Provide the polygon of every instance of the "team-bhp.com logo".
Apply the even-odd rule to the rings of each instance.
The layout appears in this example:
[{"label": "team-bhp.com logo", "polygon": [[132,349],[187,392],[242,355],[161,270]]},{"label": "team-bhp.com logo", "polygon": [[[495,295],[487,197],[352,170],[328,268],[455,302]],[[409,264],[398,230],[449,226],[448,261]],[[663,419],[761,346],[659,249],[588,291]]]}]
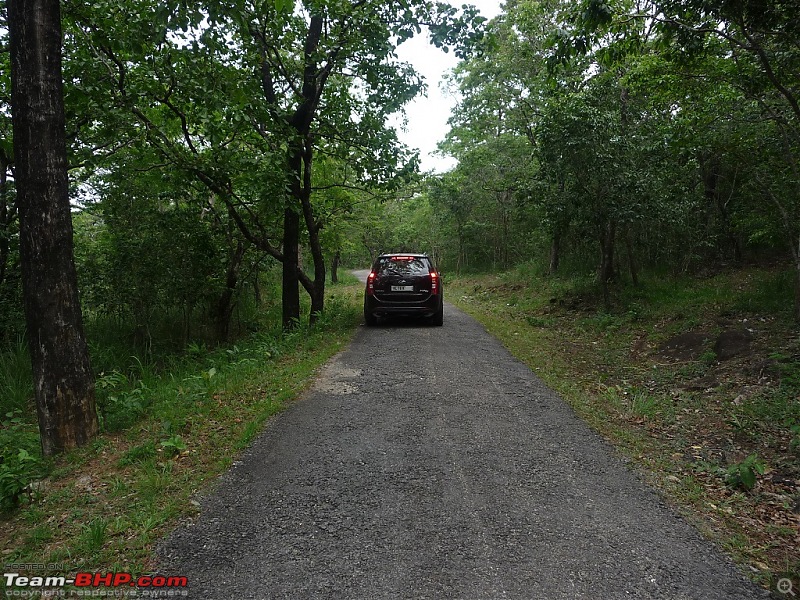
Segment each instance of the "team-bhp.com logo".
[{"label": "team-bhp.com logo", "polygon": [[[139,596],[146,597],[185,596],[189,580],[184,576],[166,576],[156,575],[135,577],[129,573],[100,573],[78,572],[74,577],[58,576],[29,576],[18,573],[3,573],[7,597],[31,597],[35,596],[46,597],[84,596]],[[129,593],[115,593],[125,590]],[[70,590],[64,589],[71,586]]]}]

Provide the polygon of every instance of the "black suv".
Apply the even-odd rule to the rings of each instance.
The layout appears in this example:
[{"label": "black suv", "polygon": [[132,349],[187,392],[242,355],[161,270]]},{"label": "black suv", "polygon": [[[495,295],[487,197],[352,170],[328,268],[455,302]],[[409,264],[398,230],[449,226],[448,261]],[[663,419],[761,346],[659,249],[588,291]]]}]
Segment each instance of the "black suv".
[{"label": "black suv", "polygon": [[426,254],[398,253],[396,254],[383,254],[377,258],[367,279],[364,306],[365,323],[370,326],[377,324],[378,317],[393,316],[410,316],[426,318],[430,324],[441,326],[443,322],[443,294],[441,277]]}]

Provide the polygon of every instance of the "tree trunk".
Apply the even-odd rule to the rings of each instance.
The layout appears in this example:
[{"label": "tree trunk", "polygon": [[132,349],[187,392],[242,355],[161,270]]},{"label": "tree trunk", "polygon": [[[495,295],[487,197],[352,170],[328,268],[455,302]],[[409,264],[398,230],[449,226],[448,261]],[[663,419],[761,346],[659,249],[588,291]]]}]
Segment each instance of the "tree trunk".
[{"label": "tree trunk", "polygon": [[560,229],[556,229],[553,233],[551,245],[549,267],[549,274],[552,275],[556,274],[559,268],[561,249],[561,233]]},{"label": "tree trunk", "polygon": [[[793,310],[795,321],[800,324],[800,235],[796,231],[789,242],[789,246],[795,270],[795,285],[794,310]],[[786,219],[787,215],[784,211],[784,218]]]},{"label": "tree trunk", "polygon": [[639,283],[638,273],[639,271],[634,251],[629,228],[626,226],[624,235],[629,269],[633,285],[638,287]]},{"label": "tree trunk", "polygon": [[326,269],[322,247],[319,234],[322,225],[316,221],[311,202],[311,174],[313,159],[313,145],[309,137],[304,140],[303,162],[303,183],[299,194],[308,235],[314,268],[314,278],[312,287],[306,284],[307,290],[311,298],[310,323],[315,323],[324,310],[324,296],[326,280]]},{"label": "tree trunk", "polygon": [[800,324],[800,261],[795,260],[795,265],[794,308],[793,313],[795,322]]},{"label": "tree trunk", "polygon": [[230,323],[234,306],[233,300],[238,286],[239,276],[241,266],[245,253],[245,246],[242,241],[238,241],[236,248],[230,257],[227,267],[226,276],[226,284],[217,302],[215,313],[216,339],[220,342],[224,342],[228,341],[230,330]]},{"label": "tree trunk", "polygon": [[253,275],[253,285],[254,299],[256,307],[260,307],[263,303],[260,282],[260,271],[257,266]]},{"label": "tree trunk", "polygon": [[609,310],[611,306],[609,285],[614,277],[614,251],[616,228],[614,221],[609,221],[603,228],[601,232],[601,260],[599,273],[599,277],[602,289],[605,308]]},{"label": "tree trunk", "polygon": [[191,339],[191,320],[193,308],[191,300],[187,297],[184,301],[182,331],[182,347],[186,347]]},{"label": "tree trunk", "polygon": [[331,280],[334,284],[338,283],[338,269],[340,262],[341,257],[340,255],[340,251],[337,250],[334,255],[332,262],[331,271]]},{"label": "tree trunk", "polygon": [[12,67],[12,113],[17,194],[20,222],[20,245],[24,309],[34,377],[34,387],[43,454],[52,455],[86,443],[99,432],[95,405],[94,384],[83,327],[73,255],[73,233],[69,201],[61,61],[60,0],[9,0],[7,7]]},{"label": "tree trunk", "polygon": [[6,274],[10,253],[10,247],[9,243],[10,235],[10,227],[14,217],[14,211],[9,209],[8,202],[8,183],[7,181],[8,169],[10,162],[5,154],[0,149],[0,286],[2,286],[6,279]]},{"label": "tree trunk", "polygon": [[509,192],[506,190],[501,193],[501,202],[502,236],[501,260],[503,270],[507,270],[509,266],[510,260],[509,237],[510,237],[510,216],[507,207]]},{"label": "tree trunk", "polygon": [[[311,209],[309,200],[311,188],[310,145],[309,132],[317,110],[322,89],[330,73],[329,69],[319,69],[317,52],[324,28],[324,17],[320,14],[313,14],[310,19],[303,50],[303,78],[299,104],[289,120],[289,125],[296,134],[295,138],[290,140],[287,155],[287,168],[290,179],[290,193],[284,213],[283,264],[282,289],[282,326],[287,329],[294,327],[300,319],[299,285],[301,281],[308,290],[310,281],[300,270],[299,257],[300,217],[297,210],[302,210],[308,223],[307,211]],[[261,70],[263,91],[268,104],[276,110],[276,97],[271,65],[268,60],[268,45],[266,39],[261,36],[262,52]],[[324,293],[324,263],[319,267],[315,254],[315,282],[320,269],[323,273],[323,280],[320,287]],[[309,290],[312,297],[312,316],[315,310],[315,295]],[[315,251],[314,240],[310,239],[313,254]],[[322,311],[318,300],[316,309]]]},{"label": "tree trunk", "polygon": [[290,205],[284,212],[283,259],[282,280],[282,322],[284,329],[292,329],[299,323],[300,317],[299,280],[299,229],[300,221],[299,216]]},{"label": "tree trunk", "polygon": [[462,265],[464,262],[465,253],[464,246],[464,240],[463,225],[459,222],[457,226],[458,248],[458,252],[456,266],[456,274],[459,275],[461,274]]},{"label": "tree trunk", "polygon": [[316,265],[315,268],[315,277],[313,290],[310,292],[311,302],[311,307],[309,320],[310,324],[315,324],[324,311],[325,272],[325,267],[323,262],[321,279],[318,275]]}]

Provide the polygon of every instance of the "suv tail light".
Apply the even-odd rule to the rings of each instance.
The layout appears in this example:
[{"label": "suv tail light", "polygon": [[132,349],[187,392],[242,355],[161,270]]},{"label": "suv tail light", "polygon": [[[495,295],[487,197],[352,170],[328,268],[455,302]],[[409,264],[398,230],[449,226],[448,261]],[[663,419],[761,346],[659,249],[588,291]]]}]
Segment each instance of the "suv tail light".
[{"label": "suv tail light", "polygon": [[377,274],[373,271],[368,275],[367,282],[367,294],[374,297],[374,280]]},{"label": "suv tail light", "polygon": [[431,292],[434,296],[439,294],[440,286],[439,276],[437,272],[430,272],[431,284]]}]

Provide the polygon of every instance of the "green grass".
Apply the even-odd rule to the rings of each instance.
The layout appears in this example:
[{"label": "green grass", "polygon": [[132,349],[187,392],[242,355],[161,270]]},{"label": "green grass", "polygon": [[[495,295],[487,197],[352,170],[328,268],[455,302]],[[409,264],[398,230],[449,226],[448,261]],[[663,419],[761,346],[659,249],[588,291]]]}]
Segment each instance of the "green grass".
[{"label": "green grass", "polygon": [[108,525],[107,521],[102,518],[95,518],[92,522],[85,526],[80,536],[80,542],[83,546],[80,551],[84,555],[93,555],[101,550],[106,540]]},{"label": "green grass", "polygon": [[19,494],[19,506],[6,512],[0,537],[6,562],[46,563],[63,562],[80,569],[143,572],[150,568],[152,544],[172,528],[181,517],[197,511],[191,498],[230,465],[238,452],[247,447],[269,419],[300,394],[320,366],[347,344],[361,320],[360,284],[346,275],[343,283],[328,287],[326,312],[315,327],[301,326],[287,334],[273,327],[217,349],[194,343],[183,356],[151,357],[147,361],[128,355],[118,367],[103,372],[98,376],[97,397],[104,433],[90,444],[47,462],[40,458],[35,424],[30,422],[30,395],[26,399],[26,413],[8,416],[0,432],[9,449],[24,440],[35,459],[36,469],[24,475],[29,480],[37,480],[35,493]]},{"label": "green grass", "polygon": [[29,355],[27,345],[23,339],[18,339],[11,346],[0,352],[0,400],[0,409],[5,416],[8,412],[21,411],[27,411],[29,407],[29,401],[33,393],[32,375]]}]

